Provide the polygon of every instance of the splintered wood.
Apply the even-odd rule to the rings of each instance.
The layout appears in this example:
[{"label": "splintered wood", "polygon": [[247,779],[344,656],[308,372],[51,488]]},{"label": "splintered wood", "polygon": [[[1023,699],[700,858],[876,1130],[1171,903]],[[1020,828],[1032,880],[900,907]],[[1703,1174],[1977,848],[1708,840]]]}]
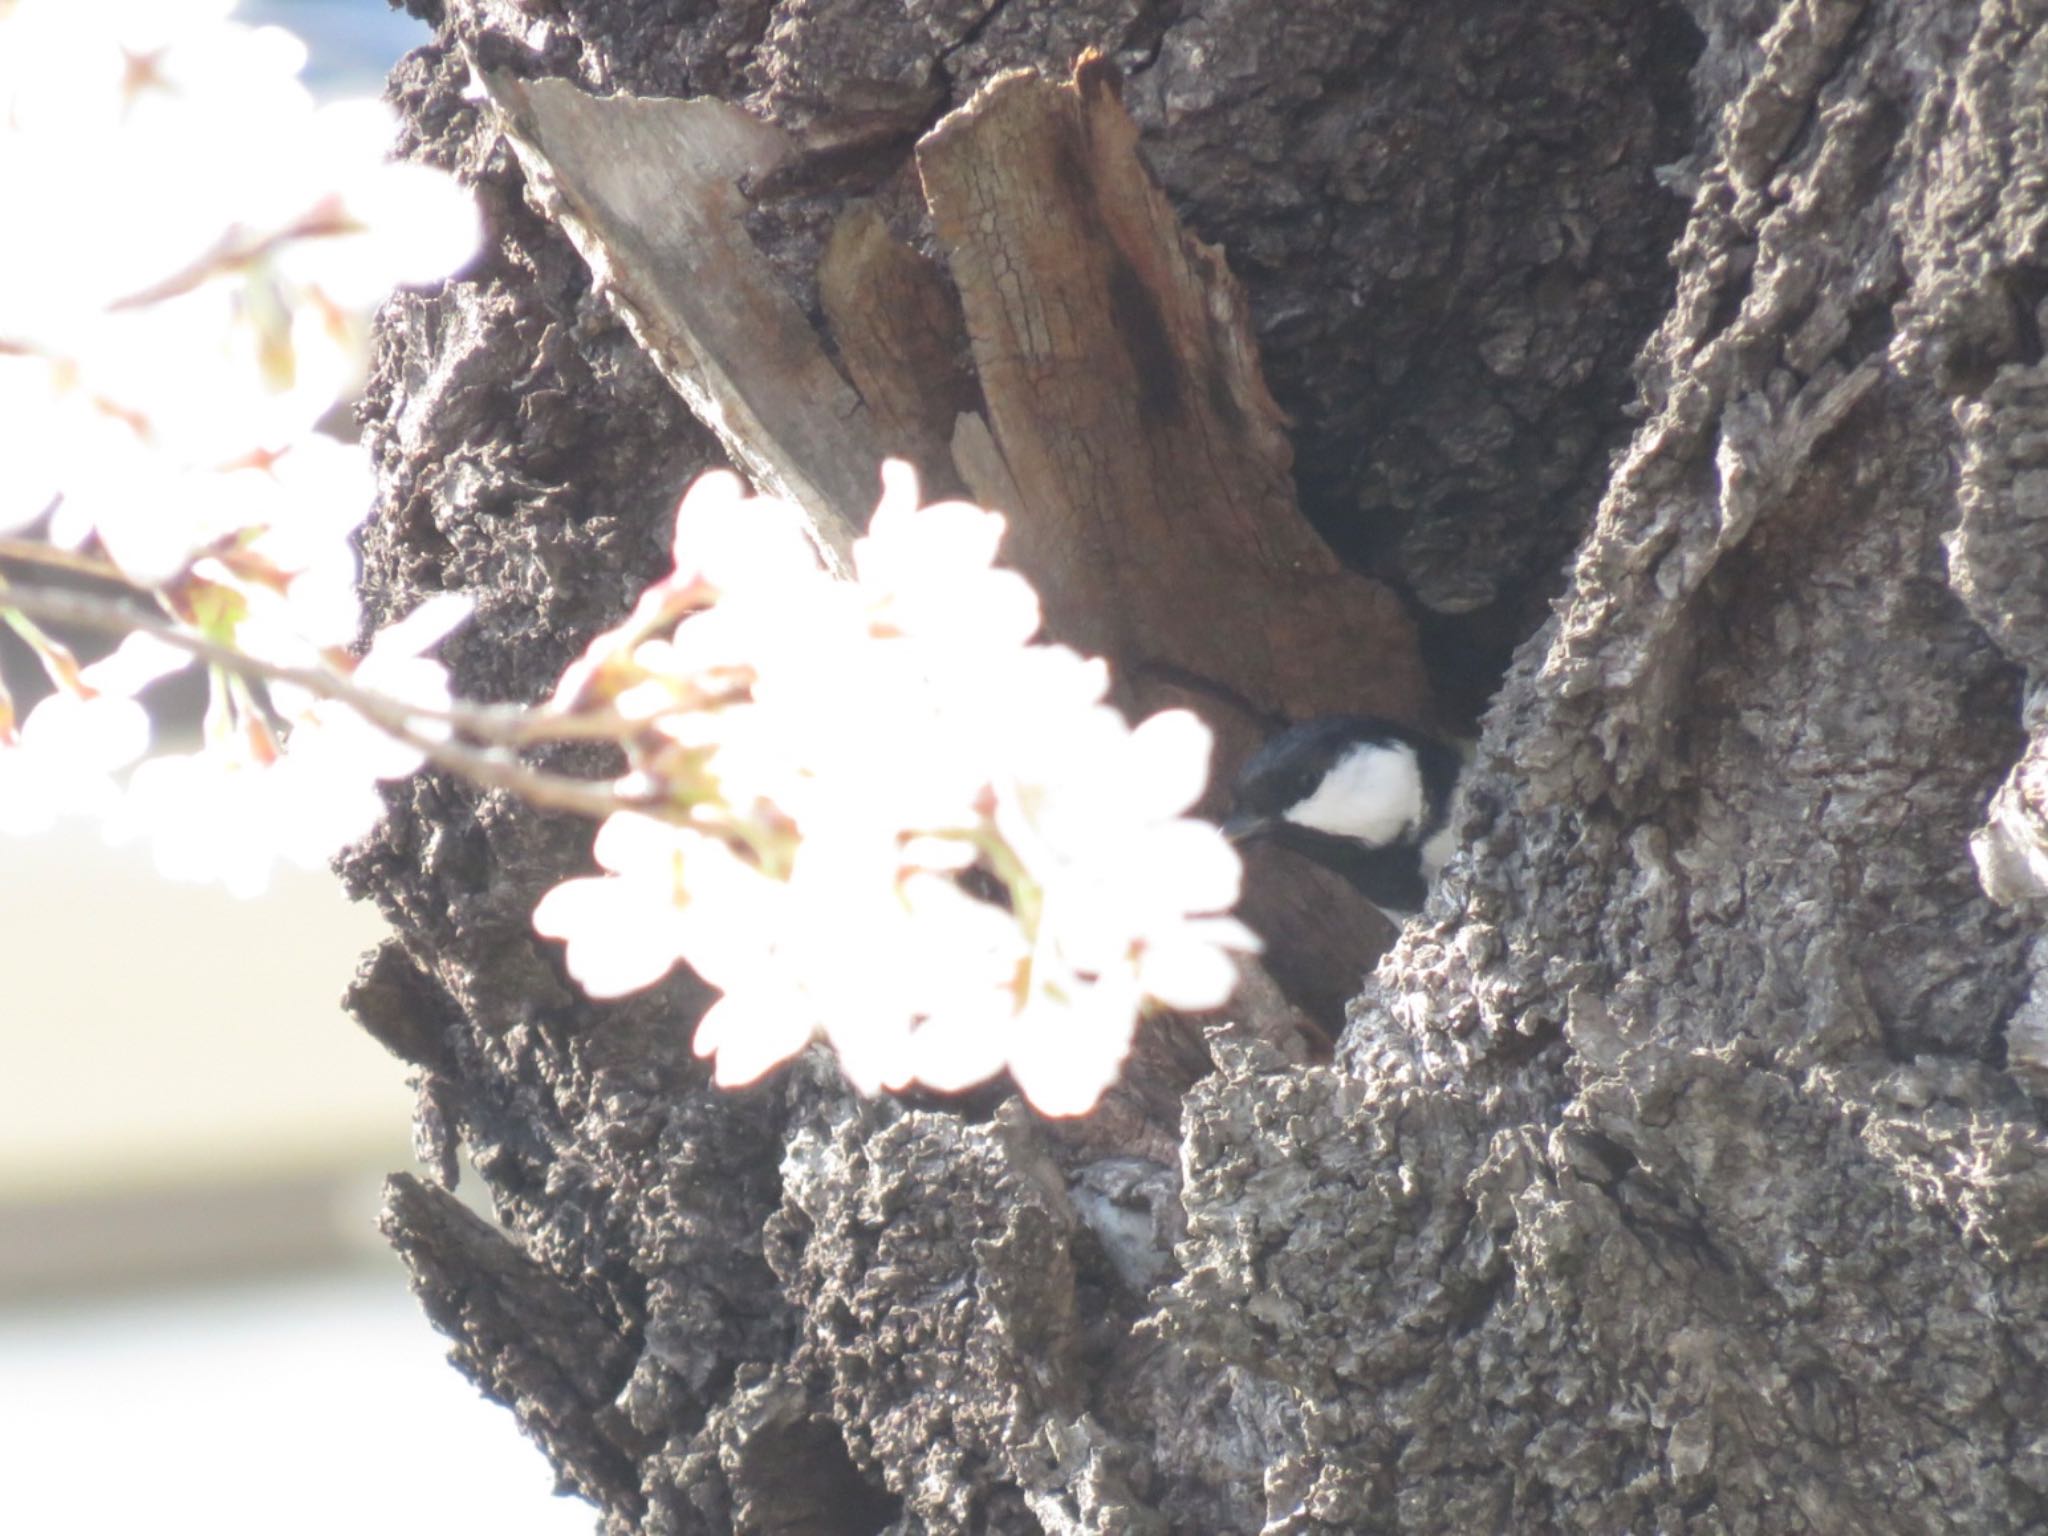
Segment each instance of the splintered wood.
[{"label": "splintered wood", "polygon": [[861,399],[837,371],[809,322],[744,230],[740,178],[764,176],[788,153],[783,132],[721,101],[593,97],[560,80],[526,80],[473,66],[532,185],[664,376],[759,486],[804,508],[826,554],[843,568],[875,496],[879,449]]},{"label": "splintered wood", "polygon": [[991,428],[1020,498],[1007,555],[1038,582],[1054,634],[1120,661],[1127,682],[1178,678],[1280,716],[1365,709],[1412,716],[1423,696],[1413,637],[1394,597],[1378,583],[1345,570],[1296,509],[1284,420],[1263,382],[1244,297],[1219,251],[1187,235],[1137,156],[1137,130],[1119,102],[1113,69],[1091,57],[1063,87],[1022,72],[998,78],[918,145],[925,196],[962,304]]},{"label": "splintered wood", "polygon": [[[1091,54],[1062,85],[1025,71],[998,77],[919,140],[915,156],[939,260],[896,240],[875,207],[855,200],[843,209],[818,267],[818,301],[833,334],[829,349],[746,229],[747,189],[771,186],[792,152],[788,135],[724,102],[593,98],[564,83],[477,71],[540,194],[665,375],[758,483],[806,508],[826,549],[842,560],[874,501],[884,454],[915,461],[929,497],[964,494],[1009,516],[1003,559],[1031,577],[1045,607],[1045,636],[1110,660],[1120,702],[1135,715],[1177,703],[1199,711],[1218,732],[1216,806],[1229,770],[1278,721],[1346,710],[1420,719],[1427,692],[1411,623],[1388,588],[1342,566],[1297,509],[1285,417],[1265,387],[1247,303],[1220,250],[1189,235],[1143,165],[1113,67]],[[1267,963],[1287,993],[1334,1032],[1385,927],[1345,883],[1274,849],[1250,861],[1243,915],[1271,941]]]},{"label": "splintered wood", "polygon": [[891,237],[873,208],[855,202],[842,216],[819,269],[820,302],[834,333],[838,364],[744,227],[745,184],[763,183],[791,153],[787,135],[723,102],[592,97],[563,82],[477,71],[537,190],[671,382],[760,484],[803,505],[829,548],[841,556],[874,503],[878,459],[891,452],[918,462],[932,495],[964,492],[1010,515],[1006,558],[1034,579],[1046,604],[1048,636],[1110,658],[1131,702],[1171,685],[1213,699],[1216,713],[1291,718],[1348,709],[1416,718],[1425,694],[1412,629],[1390,591],[1342,566],[1296,508],[1284,418],[1265,387],[1244,296],[1219,250],[1188,235],[1143,166],[1112,67],[1091,55],[1064,86],[1023,71],[998,78],[922,138],[916,157],[945,269]]}]

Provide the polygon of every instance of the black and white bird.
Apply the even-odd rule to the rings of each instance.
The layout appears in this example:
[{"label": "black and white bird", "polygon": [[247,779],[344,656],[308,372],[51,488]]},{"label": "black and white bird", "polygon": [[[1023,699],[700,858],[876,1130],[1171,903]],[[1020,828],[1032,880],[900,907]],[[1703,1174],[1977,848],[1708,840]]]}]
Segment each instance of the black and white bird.
[{"label": "black and white bird", "polygon": [[1452,852],[1450,817],[1465,758],[1457,748],[1422,731],[1376,717],[1347,715],[1316,718],[1283,730],[1263,744],[1243,765],[1233,787],[1233,809],[1222,829],[1235,843],[1264,838],[1292,849],[1341,875],[1397,923],[1421,910],[1430,886]]}]

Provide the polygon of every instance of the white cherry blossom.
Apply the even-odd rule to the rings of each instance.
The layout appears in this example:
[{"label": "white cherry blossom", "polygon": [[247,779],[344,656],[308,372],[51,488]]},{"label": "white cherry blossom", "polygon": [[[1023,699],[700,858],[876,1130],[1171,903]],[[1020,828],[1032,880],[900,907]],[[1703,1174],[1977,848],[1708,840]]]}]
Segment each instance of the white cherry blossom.
[{"label": "white cherry blossom", "polygon": [[52,538],[76,549],[96,534],[123,572],[149,584],[167,580],[191,554],[238,530],[236,472],[310,440],[315,424],[361,376],[369,313],[396,283],[435,280],[466,260],[480,235],[474,203],[442,172],[388,161],[396,124],[381,102],[316,104],[298,77],[306,52],[286,31],[234,24],[220,0],[16,0],[0,9],[0,200],[20,228],[45,233],[0,244],[0,405],[36,404],[6,412],[25,445],[0,472],[0,526],[23,527],[62,494]]},{"label": "white cherry blossom", "polygon": [[[335,785],[402,778],[419,768],[426,759],[423,748],[395,738],[339,699],[318,697],[293,685],[275,684],[270,692],[291,725],[283,761],[297,772],[315,773]],[[405,618],[379,631],[349,677],[356,687],[421,712],[446,712],[454,701],[445,665],[424,655],[468,618],[474,604],[463,594],[439,594],[420,605]],[[446,740],[449,728],[430,715],[412,719],[412,731],[429,740]]]},{"label": "white cherry blossom", "polygon": [[690,899],[680,877],[686,859],[707,890],[734,860],[725,844],[700,832],[637,813],[621,813],[608,819],[599,830],[593,850],[606,875],[568,880],[550,890],[536,907],[532,921],[537,932],[567,944],[565,962],[572,977],[593,997],[619,997],[652,985],[664,978],[682,958],[688,929],[683,912]]},{"label": "white cherry blossom", "polygon": [[662,752],[685,752],[692,783],[677,782],[677,819],[627,812],[606,821],[595,850],[604,874],[564,882],[536,910],[536,929],[565,943],[569,973],[596,995],[623,995],[686,965],[722,994],[698,1024],[695,1045],[723,1084],[750,1082],[817,1039],[830,1044],[850,1080],[867,1092],[921,1083],[952,1092],[1007,1070],[1046,1113],[1084,1113],[1116,1075],[1148,999],[1190,1011],[1222,1005],[1236,985],[1233,957],[1257,941],[1225,913],[1238,897],[1238,859],[1216,828],[1185,816],[1205,784],[1211,738],[1192,714],[1168,711],[1133,730],[1109,704],[1107,668],[1062,647],[1030,643],[1040,624],[1037,598],[1022,577],[995,565],[1003,519],[962,502],[920,508],[908,466],[891,464],[871,531],[854,545],[854,581],[835,581],[794,537],[795,510],[715,476],[693,488],[679,509],[676,574],[663,589],[680,608],[650,598],[616,633],[598,638],[557,695],[557,708],[600,694],[654,733],[635,761],[637,783],[663,785]]},{"label": "white cherry blossom", "polygon": [[[164,873],[255,894],[279,859],[317,864],[369,829],[382,809],[376,786],[434,759],[551,790],[557,804],[602,811],[594,875],[563,881],[538,904],[533,921],[591,996],[622,997],[687,966],[718,994],[693,1042],[721,1084],[748,1082],[821,1040],[860,1089],[964,1088],[1007,1071],[1044,1112],[1085,1113],[1114,1078],[1145,1008],[1222,1005],[1254,938],[1232,918],[1240,867],[1217,830],[1187,815],[1206,782],[1210,737],[1193,716],[1172,711],[1132,727],[1111,703],[1107,667],[1037,638],[1042,607],[1025,577],[998,564],[1003,518],[962,501],[923,506],[909,466],[885,465],[881,503],[841,572],[797,509],[723,474],[704,477],[681,500],[672,571],[566,673],[532,732],[505,729],[502,711],[462,710],[432,650],[470,611],[466,598],[434,598],[347,660],[360,621],[351,538],[372,497],[362,453],[317,436],[314,424],[359,377],[369,311],[395,283],[437,280],[465,260],[479,238],[475,207],[438,171],[386,162],[394,121],[376,102],[317,107],[297,77],[305,53],[285,32],[235,25],[229,0],[0,0],[0,201],[24,229],[62,229],[65,238],[0,241],[0,410],[18,445],[0,458],[0,534],[44,538],[127,585],[206,652],[213,686],[203,751],[151,758],[138,692],[190,653],[142,636],[82,670],[13,615],[63,686],[0,738],[0,831],[75,812],[106,816],[113,836],[146,839]],[[616,785],[562,785],[515,762],[516,747],[546,733],[614,738],[629,769]],[[380,700],[366,718],[337,695]]]},{"label": "white cherry blossom", "polygon": [[[0,4],[0,204],[30,237],[0,241],[0,415],[10,423],[9,452],[0,455],[0,533],[44,538],[141,590],[196,639],[272,666],[352,671],[339,657],[360,627],[351,536],[372,502],[363,451],[319,435],[314,426],[361,377],[370,312],[396,283],[438,280],[469,257],[480,235],[474,203],[442,172],[389,161],[396,121],[380,102],[316,104],[299,78],[306,50],[290,33],[231,21],[232,0],[12,0]],[[10,826],[48,818],[30,805],[105,814],[116,835],[148,838],[167,873],[256,891],[277,856],[317,863],[369,827],[380,810],[375,781],[413,771],[423,756],[333,701],[277,685],[268,696],[216,665],[204,752],[140,762],[122,787],[113,775],[136,755],[141,710],[126,697],[190,659],[176,647],[136,638],[35,709],[0,750]],[[443,601],[377,637],[350,680],[417,709],[447,709],[446,672],[423,654],[461,614]],[[434,717],[410,718],[415,736],[446,734]],[[280,755],[273,724],[289,725],[290,747]]]},{"label": "white cherry blossom", "polygon": [[118,813],[108,822],[108,837],[116,844],[147,841],[158,873],[166,879],[193,884],[215,884],[246,900],[266,891],[277,856],[276,819],[265,765],[245,754],[216,750],[152,757],[135,768]]},{"label": "white cherry blossom", "polygon": [[32,836],[69,817],[105,818],[119,803],[120,793],[111,775],[138,759],[149,748],[150,730],[146,712],[131,699],[115,693],[81,695],[60,689],[37,704],[20,724],[17,741],[0,749],[0,833]]}]

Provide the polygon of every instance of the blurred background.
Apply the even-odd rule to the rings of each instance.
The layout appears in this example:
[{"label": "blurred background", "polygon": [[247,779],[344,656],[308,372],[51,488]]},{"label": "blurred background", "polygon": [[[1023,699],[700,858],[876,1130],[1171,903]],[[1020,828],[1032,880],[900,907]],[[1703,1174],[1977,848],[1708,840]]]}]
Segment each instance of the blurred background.
[{"label": "blurred background", "polygon": [[[348,905],[331,877],[284,873],[260,902],[158,881],[145,848],[107,849],[94,828],[73,826],[39,840],[0,840],[0,1448],[0,1531],[88,1536],[172,1527],[271,1536],[288,1509],[294,1533],[491,1531],[497,1536],[583,1536],[595,1522],[584,1503],[552,1496],[553,1474],[505,1410],[484,1401],[450,1366],[374,1226],[383,1175],[410,1166],[411,1097],[402,1068],[340,1014],[337,998],[382,927],[373,911]],[[390,64],[426,37],[422,25],[378,0],[243,0],[238,20],[287,26],[310,45],[309,84],[324,97],[378,93]]]}]

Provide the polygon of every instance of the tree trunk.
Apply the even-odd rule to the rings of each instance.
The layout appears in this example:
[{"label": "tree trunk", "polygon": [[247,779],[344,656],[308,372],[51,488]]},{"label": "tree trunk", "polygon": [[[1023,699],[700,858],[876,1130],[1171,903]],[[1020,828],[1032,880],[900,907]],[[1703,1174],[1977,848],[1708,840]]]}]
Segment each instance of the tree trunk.
[{"label": "tree trunk", "polygon": [[[2048,957],[2033,907],[2048,887],[2048,455],[2048,5],[2038,0],[1448,0],[1059,0],[564,0],[549,8],[414,0],[441,32],[395,79],[422,153],[479,185],[496,245],[466,279],[389,309],[371,411],[383,496],[364,549],[373,606],[463,587],[481,610],[449,657],[470,693],[530,699],[663,568],[669,509],[722,448],[682,401],[725,423],[724,452],[834,516],[882,449],[1005,507],[1056,632],[1112,655],[1131,706],[1193,700],[1238,752],[1269,719],[1353,706],[1483,726],[1457,860],[1347,1017],[1314,1017],[1370,963],[1374,930],[1294,867],[1252,869],[1280,992],[1341,1040],[1316,1062],[1251,986],[1227,1023],[1153,1029],[1110,1105],[1088,1122],[1047,1123],[997,1093],[945,1103],[858,1099],[820,1059],[733,1094],[712,1089],[688,1039],[706,995],[688,976],[614,1006],[582,1000],[528,920],[541,892],[587,865],[589,828],[423,776],[345,871],[397,926],[354,989],[357,1017],[418,1069],[420,1149],[440,1182],[394,1178],[386,1226],[456,1357],[619,1532],[2018,1531],[2047,1528]],[[579,171],[544,110],[546,83],[742,105],[777,137],[750,175],[712,174],[708,147],[666,166],[699,252],[680,287],[619,234],[603,155]],[[745,294],[803,363],[763,409],[757,359],[721,340],[719,303]],[[1091,364],[1048,391],[1011,302],[1079,320],[1046,356]],[[460,1146],[491,1188],[497,1227],[449,1196]]]}]

